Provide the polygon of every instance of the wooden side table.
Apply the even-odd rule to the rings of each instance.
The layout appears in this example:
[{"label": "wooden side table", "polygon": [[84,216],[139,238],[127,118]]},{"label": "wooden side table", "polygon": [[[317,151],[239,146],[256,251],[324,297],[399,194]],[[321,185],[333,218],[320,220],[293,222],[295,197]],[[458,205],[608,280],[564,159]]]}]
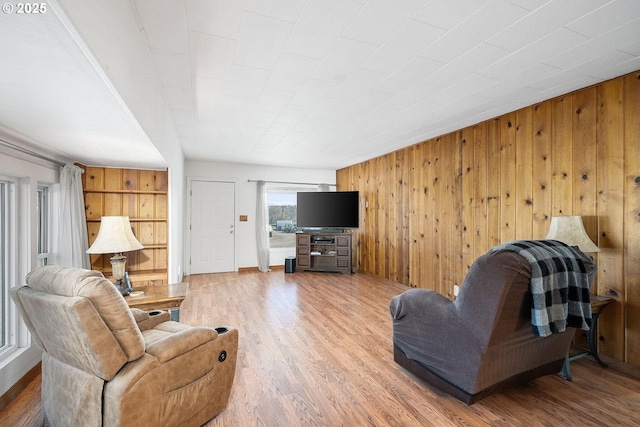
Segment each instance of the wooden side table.
[{"label": "wooden side table", "polygon": [[570,371],[570,362],[589,355],[592,355],[599,364],[603,367],[608,367],[598,356],[597,343],[597,325],[599,316],[602,311],[608,304],[612,302],[612,298],[603,296],[592,295],[590,298],[591,302],[591,307],[592,317],[591,326],[587,336],[589,349],[571,356],[567,355],[562,369],[564,379],[571,381],[572,377]]},{"label": "wooden side table", "polygon": [[[189,282],[180,282],[182,283],[163,285],[155,285],[143,287],[134,290],[133,295],[126,296],[125,300],[130,308],[138,308],[147,311],[157,309],[165,309],[170,311],[173,320],[179,321],[179,309],[182,302],[187,297]],[[134,295],[138,291],[145,292],[140,295]]]}]

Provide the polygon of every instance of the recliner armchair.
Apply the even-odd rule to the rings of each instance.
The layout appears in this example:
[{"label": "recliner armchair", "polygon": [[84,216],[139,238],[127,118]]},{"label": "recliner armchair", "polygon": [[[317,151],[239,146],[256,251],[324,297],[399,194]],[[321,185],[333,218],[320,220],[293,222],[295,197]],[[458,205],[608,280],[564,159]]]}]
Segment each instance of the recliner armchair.
[{"label": "recliner armchair", "polygon": [[[393,322],[394,361],[423,380],[466,403],[470,404],[496,391],[545,375],[560,372],[574,335],[575,328],[569,327],[563,332],[544,337],[534,335],[531,321],[532,301],[530,283],[532,275],[530,262],[517,253],[507,249],[487,253],[476,260],[464,280],[457,299],[453,302],[435,291],[423,289],[411,289],[393,298],[389,307]],[[575,250],[575,255],[583,266],[590,284],[595,276],[596,267],[591,258]]]},{"label": "recliner armchair", "polygon": [[238,338],[238,330],[230,328],[193,327],[169,320],[169,312],[147,312],[130,308],[115,286],[98,271],[52,266],[37,268],[26,276],[26,285],[13,288],[11,293],[37,345],[44,350],[42,358],[42,404],[49,424],[53,426],[143,426],[202,425],[226,408],[235,373]]}]

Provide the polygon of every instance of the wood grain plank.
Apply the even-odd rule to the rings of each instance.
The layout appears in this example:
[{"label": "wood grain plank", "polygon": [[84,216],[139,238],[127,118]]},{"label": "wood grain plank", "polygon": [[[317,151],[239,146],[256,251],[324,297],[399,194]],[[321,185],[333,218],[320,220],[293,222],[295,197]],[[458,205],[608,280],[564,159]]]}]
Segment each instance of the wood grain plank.
[{"label": "wood grain plank", "polygon": [[155,186],[153,190],[158,191],[168,192],[169,174],[168,170],[155,170],[155,178],[154,182]]},{"label": "wood grain plank", "polygon": [[[596,125],[597,117],[597,102],[595,87],[576,92],[572,96],[573,115],[572,124],[572,168],[573,190],[574,196],[572,214],[581,216],[586,232],[597,245],[597,229],[598,223],[597,219],[596,196],[597,190],[596,171],[597,165],[592,159],[596,158],[597,146]],[[584,348],[588,348],[587,334],[577,331],[574,343]],[[599,275],[597,274],[590,293],[597,294]],[[597,263],[597,254],[593,253],[594,257]]]},{"label": "wood grain plank", "polygon": [[429,289],[433,289],[439,273],[436,261],[437,249],[437,232],[435,220],[437,216],[436,211],[436,203],[437,199],[436,190],[436,185],[434,181],[435,159],[435,153],[433,140],[423,144],[424,159],[422,163],[421,184],[421,188],[423,188],[423,195],[421,202],[419,215],[422,220],[421,225],[423,226],[420,230],[422,259],[420,261],[421,279],[420,286]]},{"label": "wood grain plank", "polygon": [[389,223],[387,218],[388,206],[387,197],[391,187],[385,186],[386,170],[386,165],[389,155],[376,158],[374,167],[375,173],[376,209],[376,221],[374,234],[376,243],[375,248],[375,257],[374,261],[376,274],[382,277],[386,277],[386,272],[388,275],[388,261],[387,257],[388,249],[388,231]]},{"label": "wood grain plank", "polygon": [[409,152],[409,174],[410,190],[409,199],[405,205],[408,209],[409,218],[408,219],[408,233],[409,243],[407,255],[408,255],[408,286],[412,287],[416,287],[419,282],[419,264],[420,258],[419,229],[420,225],[418,217],[419,203],[419,193],[421,192],[419,176],[419,171],[420,161],[418,152],[421,144],[416,144],[408,148]]},{"label": "wood grain plank", "polygon": [[147,194],[138,194],[137,197],[137,205],[136,212],[137,218],[155,218],[156,213],[155,204],[155,195]]},{"label": "wood grain plank", "polygon": [[435,290],[441,294],[450,297],[453,290],[454,258],[459,256],[460,252],[455,252],[455,242],[459,236],[455,226],[455,220],[456,216],[454,198],[455,172],[457,168],[457,142],[454,134],[447,134],[439,139],[438,163],[442,167],[438,169],[439,191],[439,215],[438,228],[443,231],[438,233],[439,247],[440,278],[437,282]]},{"label": "wood grain plank", "polygon": [[[474,143],[475,133],[474,128],[469,127],[464,129],[461,133],[461,175],[460,192],[459,196],[461,200],[461,223],[460,227],[461,237],[461,259],[463,271],[467,272],[473,262],[476,258],[474,250],[475,245],[474,220],[474,210],[476,194],[474,190],[475,159],[474,156]],[[455,285],[460,285],[459,281],[459,276],[457,276]]]},{"label": "wood grain plank", "polygon": [[515,210],[515,223],[514,238],[519,240],[522,239],[530,239],[533,232],[533,120],[532,116],[533,112],[533,108],[526,108],[516,112],[515,117],[515,174],[514,178],[515,190],[514,200]]},{"label": "wood grain plank", "polygon": [[138,170],[138,181],[137,185],[139,190],[155,190],[157,186],[156,183],[156,176],[158,172],[154,170]]},{"label": "wood grain plank", "polygon": [[487,150],[487,172],[489,176],[487,182],[487,197],[486,195],[488,225],[487,234],[488,239],[486,247],[490,248],[501,244],[501,217],[500,213],[502,200],[502,196],[500,186],[501,166],[500,155],[500,128],[498,120],[492,120],[487,122],[487,139],[488,145]]},{"label": "wood grain plank", "polygon": [[119,216],[123,215],[124,208],[123,207],[123,194],[105,193],[102,196],[104,201],[102,216]]},{"label": "wood grain plank", "polygon": [[623,258],[624,220],[623,204],[624,186],[624,125],[622,80],[614,80],[605,83],[598,88],[597,162],[598,204],[599,234],[598,243],[601,251],[598,255],[599,268],[597,294],[614,297],[614,301],[603,314],[599,326],[599,344],[605,354],[621,360],[624,356],[624,307],[625,295]]},{"label": "wood grain plank", "polygon": [[[122,189],[131,190],[142,190],[139,184],[139,175],[141,171],[134,169],[122,169]],[[148,190],[151,188],[144,188]]]},{"label": "wood grain plank", "polygon": [[[440,156],[442,155],[441,138],[437,138],[430,142],[429,147],[431,154],[431,161],[428,169],[429,173],[428,177],[432,189],[429,209],[432,211],[432,238],[428,245],[433,249],[431,259],[431,267],[433,271],[433,279],[427,288],[439,291],[443,279],[442,270],[442,258],[441,254],[442,248],[442,233],[447,234],[448,230],[443,229],[441,225],[444,206],[446,202],[444,197],[446,193],[443,188],[442,177],[442,164]],[[427,261],[426,269],[429,265],[429,261]],[[428,252],[430,247],[427,247]]]},{"label": "wood grain plank", "polygon": [[401,198],[395,208],[401,221],[401,250],[395,255],[399,258],[400,272],[401,279],[397,282],[407,285],[409,284],[409,258],[405,255],[409,253],[410,235],[409,219],[410,210],[405,207],[410,206],[411,196],[411,180],[412,158],[411,160],[412,151],[409,147],[403,150],[403,159],[401,167]]},{"label": "wood grain plank", "polygon": [[100,220],[104,210],[104,194],[98,193],[87,193],[84,198],[85,208],[85,215],[88,220]]},{"label": "wood grain plank", "polygon": [[500,176],[499,174],[500,188],[500,242],[504,243],[515,240],[516,232],[516,134],[516,116],[514,112],[503,116],[499,120],[499,128],[500,130],[499,141]]},{"label": "wood grain plank", "polygon": [[453,300],[453,285],[459,286],[462,281],[461,274],[466,270],[463,266],[462,226],[463,206],[463,196],[462,189],[463,185],[462,176],[462,132],[457,132],[451,135],[452,139],[452,143],[449,148],[454,152],[450,157],[454,159],[453,166],[449,172],[451,203],[451,227],[455,232],[450,241],[451,243],[449,268],[450,274],[450,280],[448,284],[446,295]]},{"label": "wood grain plank", "polygon": [[595,87],[574,93],[573,106],[574,110],[572,126],[573,144],[572,152],[574,200],[573,213],[582,216],[585,229],[593,241],[597,243],[596,192],[597,194],[596,170],[597,166],[592,160],[596,158],[597,146],[596,124],[597,120],[597,102]]},{"label": "wood grain plank", "polygon": [[365,187],[367,192],[368,200],[367,221],[365,231],[365,245],[363,253],[364,259],[364,271],[371,272],[375,272],[376,239],[375,228],[377,225],[377,194],[375,190],[375,177],[373,169],[373,161],[365,162]]},{"label": "wood grain plank", "polygon": [[125,174],[123,169],[115,168],[104,168],[104,174],[103,189],[108,190],[120,190],[124,189],[123,185],[123,181]]},{"label": "wood grain plank", "polygon": [[568,95],[552,101],[553,108],[552,117],[552,141],[553,147],[552,158],[552,176],[551,183],[552,205],[552,216],[573,215],[573,191],[571,172],[572,174],[572,123],[573,116],[572,105],[572,97]]},{"label": "wood grain plank", "polygon": [[625,292],[626,298],[626,325],[625,361],[636,366],[640,366],[640,328],[630,325],[640,325],[640,239],[637,238],[640,234],[640,73],[634,73],[624,78],[625,90],[625,124],[624,128],[625,154],[625,193],[624,197],[625,227],[625,270],[626,286]]},{"label": "wood grain plank", "polygon": [[83,175],[83,183],[85,189],[90,190],[100,190],[104,189],[104,168],[96,167],[84,166],[85,172]]},{"label": "wood grain plank", "polygon": [[552,174],[552,121],[551,117],[552,111],[552,107],[551,103],[547,102],[533,106],[532,110],[532,114],[534,137],[532,151],[533,160],[532,179],[533,214],[532,238],[537,239],[545,238],[548,234],[552,212],[551,190]]},{"label": "wood grain plank", "polygon": [[[139,218],[140,216],[139,207],[140,209],[140,194],[122,194],[122,202],[121,215],[128,216],[131,218]],[[143,195],[148,196],[149,195]]]},{"label": "wood grain plank", "polygon": [[474,257],[477,258],[489,249],[488,226],[488,196],[487,179],[491,175],[488,162],[487,123],[481,123],[475,127],[474,136],[474,173],[473,177],[474,197],[474,211],[473,215],[474,219]]}]

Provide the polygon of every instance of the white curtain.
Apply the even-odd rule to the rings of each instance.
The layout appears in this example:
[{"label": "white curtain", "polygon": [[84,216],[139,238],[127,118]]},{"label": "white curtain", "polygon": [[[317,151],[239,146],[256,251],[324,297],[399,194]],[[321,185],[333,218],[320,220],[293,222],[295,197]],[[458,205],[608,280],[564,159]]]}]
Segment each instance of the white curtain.
[{"label": "white curtain", "polygon": [[320,192],[326,192],[330,191],[330,187],[329,184],[318,184],[317,187],[317,191]]},{"label": "white curtain", "polygon": [[268,225],[268,215],[267,194],[266,183],[263,181],[257,181],[257,188],[256,211],[256,241],[257,247],[258,269],[262,272],[269,272],[269,250],[268,233],[267,229]]},{"label": "white curtain", "polygon": [[88,240],[84,201],[81,178],[83,170],[75,165],[68,164],[61,168],[59,191],[59,222],[56,234],[53,239],[53,252],[55,263],[63,266],[90,269],[90,259],[86,251],[88,247]]}]

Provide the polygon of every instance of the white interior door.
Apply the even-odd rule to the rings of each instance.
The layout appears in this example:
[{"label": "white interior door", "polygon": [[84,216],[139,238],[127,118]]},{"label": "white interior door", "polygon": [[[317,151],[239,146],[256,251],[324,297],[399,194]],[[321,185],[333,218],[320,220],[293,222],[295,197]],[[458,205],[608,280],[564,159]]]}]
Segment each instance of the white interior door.
[{"label": "white interior door", "polygon": [[235,271],[235,185],[231,182],[192,181],[191,188],[190,267],[191,274],[213,273]]}]

